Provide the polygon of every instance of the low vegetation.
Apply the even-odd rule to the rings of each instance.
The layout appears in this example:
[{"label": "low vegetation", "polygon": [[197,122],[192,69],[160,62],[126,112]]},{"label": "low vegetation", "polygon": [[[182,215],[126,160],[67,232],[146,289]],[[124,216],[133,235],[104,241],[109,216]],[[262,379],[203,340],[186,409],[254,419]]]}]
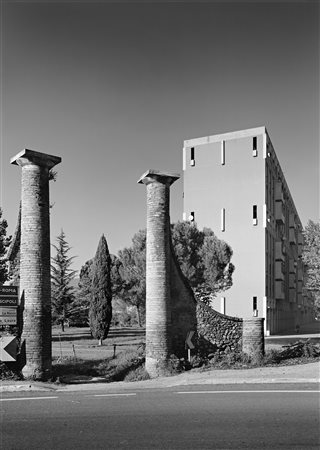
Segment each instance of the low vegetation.
[{"label": "low vegetation", "polygon": [[[78,383],[86,381],[93,381],[109,382],[125,381],[129,382],[145,380],[149,378],[145,368],[145,344],[128,346],[113,356],[86,360],[68,356],[62,357],[54,357],[53,364],[53,376],[51,381],[66,383]],[[190,362],[184,359],[179,359],[172,355],[169,366],[168,375],[174,375],[189,370],[202,370],[241,369],[258,367],[302,364],[320,360],[320,344],[307,340],[296,342],[278,349],[270,349],[263,355],[251,357],[243,353],[227,352],[223,354],[212,354],[206,357],[193,356]],[[22,379],[21,373],[15,370],[14,363],[0,363],[0,380],[17,380]]]},{"label": "low vegetation", "polygon": [[312,362],[320,359],[320,344],[315,344],[308,340],[305,341],[299,341],[293,344],[281,347],[283,349],[271,349],[266,351],[264,355],[260,354],[256,355],[253,357],[241,352],[226,352],[222,355],[216,354],[209,355],[208,359],[195,356],[191,361],[191,368],[201,368],[202,370],[223,369],[239,369],[259,367],[269,366],[288,365],[302,364]]}]

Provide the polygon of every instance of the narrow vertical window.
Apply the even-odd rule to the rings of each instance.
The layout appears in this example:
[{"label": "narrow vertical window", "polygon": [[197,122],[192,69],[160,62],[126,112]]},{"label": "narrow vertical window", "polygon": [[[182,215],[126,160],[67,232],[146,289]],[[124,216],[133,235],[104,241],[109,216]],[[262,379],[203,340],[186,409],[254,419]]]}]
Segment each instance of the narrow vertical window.
[{"label": "narrow vertical window", "polygon": [[221,141],[221,165],[225,165],[225,141]]},{"label": "narrow vertical window", "polygon": [[195,213],[193,212],[191,212],[189,216],[189,220],[190,222],[194,222],[195,218]]},{"label": "narrow vertical window", "polygon": [[253,137],[252,153],[252,156],[255,157],[258,155],[257,144],[257,137]]},{"label": "narrow vertical window", "polygon": [[253,298],[253,311],[257,310],[257,298],[255,295]]},{"label": "narrow vertical window", "polygon": [[258,221],[257,214],[257,205],[253,205],[252,215],[253,225],[257,225]]},{"label": "narrow vertical window", "polygon": [[255,295],[253,298],[253,315],[254,317],[258,317],[258,309],[257,298]]},{"label": "narrow vertical window", "polygon": [[190,165],[193,166],[195,165],[195,149],[196,148],[192,147],[190,149]]},{"label": "narrow vertical window", "polygon": [[222,208],[221,211],[221,231],[225,231],[225,208]]},{"label": "narrow vertical window", "polygon": [[253,150],[257,150],[257,137],[255,137],[257,136],[253,137]]}]

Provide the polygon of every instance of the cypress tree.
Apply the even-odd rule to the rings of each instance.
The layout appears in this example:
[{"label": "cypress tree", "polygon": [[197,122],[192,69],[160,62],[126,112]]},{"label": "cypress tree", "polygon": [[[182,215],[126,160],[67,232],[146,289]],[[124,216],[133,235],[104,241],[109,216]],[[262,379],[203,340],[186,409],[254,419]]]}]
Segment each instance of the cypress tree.
[{"label": "cypress tree", "polygon": [[100,239],[92,267],[92,292],[89,310],[89,321],[91,332],[94,338],[99,339],[99,345],[102,345],[102,341],[107,337],[112,317],[112,294],[110,274],[111,266],[111,260],[106,239],[103,234]]},{"label": "cypress tree", "polygon": [[2,210],[0,206],[0,285],[1,285],[6,281],[8,280],[8,273],[7,258],[6,256],[9,245],[11,241],[11,236],[9,237],[6,236],[7,230],[8,225],[6,220],[1,218],[2,216]]}]

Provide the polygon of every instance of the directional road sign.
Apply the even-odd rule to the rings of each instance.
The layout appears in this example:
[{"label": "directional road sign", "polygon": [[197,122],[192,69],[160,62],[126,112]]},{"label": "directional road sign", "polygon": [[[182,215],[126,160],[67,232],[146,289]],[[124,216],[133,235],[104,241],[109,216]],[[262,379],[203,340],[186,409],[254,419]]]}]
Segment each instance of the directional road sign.
[{"label": "directional road sign", "polygon": [[9,362],[11,362],[16,361],[17,357],[17,349],[18,347],[16,338],[12,336],[3,336],[1,337],[0,338],[0,361]]},{"label": "directional road sign", "polygon": [[17,306],[18,304],[18,287],[16,286],[0,286],[0,307],[10,307]]},{"label": "directional road sign", "polygon": [[0,316],[0,326],[6,326],[13,325],[17,325],[17,320],[16,316]]},{"label": "directional road sign", "polygon": [[187,335],[186,341],[185,342],[186,346],[190,349],[194,349],[195,347],[191,339],[192,339],[193,335],[194,335],[195,331],[189,331]]},{"label": "directional road sign", "polygon": [[0,316],[3,317],[8,317],[8,316],[12,317],[16,317],[17,313],[17,307],[1,307],[0,305]]}]

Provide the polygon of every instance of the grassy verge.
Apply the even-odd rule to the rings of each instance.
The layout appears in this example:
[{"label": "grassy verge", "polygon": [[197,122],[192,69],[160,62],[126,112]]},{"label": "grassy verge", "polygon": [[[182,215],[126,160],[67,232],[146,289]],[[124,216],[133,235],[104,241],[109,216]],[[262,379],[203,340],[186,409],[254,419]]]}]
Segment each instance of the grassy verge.
[{"label": "grassy verge", "polygon": [[145,359],[144,352],[144,346],[137,347],[133,347],[118,353],[115,357],[110,357],[105,359],[91,360],[77,360],[72,358],[53,360],[53,379],[63,382],[73,377],[77,380],[86,377],[90,378],[95,377],[103,378],[105,382],[128,381],[135,381],[149,378],[144,368]]},{"label": "grassy verge", "polygon": [[[58,349],[53,358],[53,376],[52,381],[69,382],[79,382],[96,378],[100,381],[110,382],[123,381],[136,381],[148,379],[149,377],[145,370],[145,361],[144,344],[138,343],[139,336],[134,337],[130,336],[130,345],[126,345],[124,339],[128,340],[128,336],[121,336],[117,335],[110,339],[110,344],[103,347],[98,347],[91,342],[82,346],[86,348],[85,358],[81,358],[78,351],[65,356],[65,348],[61,354],[60,343]],[[172,368],[170,376],[187,370],[240,369],[257,367],[302,364],[320,360],[320,345],[309,340],[296,342],[278,349],[268,349],[265,354],[252,357],[242,353],[229,352],[222,355],[216,354],[205,357],[193,356],[190,362],[173,356],[170,361]],[[22,379],[21,373],[16,372],[14,363],[0,363],[0,380],[17,380]],[[114,343],[118,344],[116,355],[113,350]],[[69,348],[72,343],[65,341]]]}]

